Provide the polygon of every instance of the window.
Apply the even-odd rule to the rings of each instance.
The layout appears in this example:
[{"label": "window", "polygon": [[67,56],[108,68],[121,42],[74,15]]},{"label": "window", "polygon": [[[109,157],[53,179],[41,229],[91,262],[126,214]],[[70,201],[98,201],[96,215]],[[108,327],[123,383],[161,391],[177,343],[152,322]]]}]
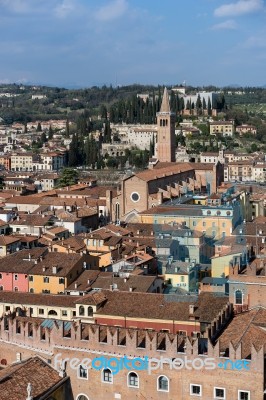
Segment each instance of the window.
[{"label": "window", "polygon": [[85,314],[85,310],[83,306],[80,306],[79,309],[79,314],[80,316],[84,316]]},{"label": "window", "polygon": [[161,376],[158,378],[157,385],[157,390],[160,391],[167,391],[168,393],[169,389],[169,381],[167,377],[165,376]]},{"label": "window", "polygon": [[241,290],[237,290],[235,293],[235,304],[237,304],[242,305],[243,303],[243,294]]},{"label": "window", "polygon": [[14,287],[14,291],[17,292],[18,292],[18,287]]},{"label": "window", "polygon": [[0,286],[0,291],[3,291],[3,286]]},{"label": "window", "polygon": [[223,388],[219,388],[215,387],[214,390],[214,398],[217,399],[223,399],[227,398],[225,396],[225,389]]},{"label": "window", "polygon": [[82,394],[81,394],[77,396],[77,400],[89,400],[87,396]]},{"label": "window", "polygon": [[88,379],[88,372],[87,367],[86,369],[83,365],[79,365],[78,370],[78,378],[83,379]]},{"label": "window", "polygon": [[131,371],[128,375],[128,386],[131,387],[137,387],[138,389],[139,385],[139,378],[137,374],[138,373],[132,372]]},{"label": "window", "polygon": [[238,400],[250,400],[250,391],[245,391],[239,390],[238,393]]},{"label": "window", "polygon": [[201,385],[190,384],[190,395],[201,396],[202,396],[202,394]]},{"label": "window", "polygon": [[203,222],[203,227],[207,226],[206,225],[206,222]]},{"label": "window", "polygon": [[181,282],[184,282],[185,281],[185,277],[183,276],[181,276]]},{"label": "window", "polygon": [[131,196],[131,200],[134,202],[138,202],[140,198],[140,195],[136,192],[132,192]]},{"label": "window", "polygon": [[0,279],[2,279],[2,274],[0,272]]},{"label": "window", "polygon": [[88,317],[93,316],[93,309],[90,305],[87,310],[87,313]]},{"label": "window", "polygon": [[34,289],[32,288],[30,288],[29,292],[32,293],[34,293]]},{"label": "window", "polygon": [[67,316],[68,312],[67,314],[67,310],[62,310],[62,316]]},{"label": "window", "polygon": [[49,277],[44,277],[43,280],[44,283],[49,283]]},{"label": "window", "polygon": [[197,222],[195,221],[193,221],[193,226],[194,228],[197,224]]},{"label": "window", "polygon": [[65,279],[63,278],[59,278],[59,284],[64,284],[65,283]]},{"label": "window", "polygon": [[110,369],[104,369],[102,372],[102,381],[106,383],[113,383],[113,377],[112,373]]},{"label": "window", "polygon": [[32,282],[33,282],[34,278],[33,280],[33,276],[29,276],[29,281]]},{"label": "window", "polygon": [[18,280],[18,275],[16,273],[14,276],[14,280]]}]

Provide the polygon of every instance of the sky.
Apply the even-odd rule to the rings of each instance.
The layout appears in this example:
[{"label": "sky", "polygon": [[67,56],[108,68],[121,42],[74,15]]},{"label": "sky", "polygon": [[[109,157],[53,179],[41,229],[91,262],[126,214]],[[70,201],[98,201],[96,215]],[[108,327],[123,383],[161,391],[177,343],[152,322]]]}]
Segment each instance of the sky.
[{"label": "sky", "polygon": [[79,86],[86,87],[108,85],[148,84],[173,85],[185,83],[194,86],[216,85],[221,87],[234,84],[245,86],[260,86],[266,84],[266,0],[0,0],[0,83],[31,83],[63,87]]}]

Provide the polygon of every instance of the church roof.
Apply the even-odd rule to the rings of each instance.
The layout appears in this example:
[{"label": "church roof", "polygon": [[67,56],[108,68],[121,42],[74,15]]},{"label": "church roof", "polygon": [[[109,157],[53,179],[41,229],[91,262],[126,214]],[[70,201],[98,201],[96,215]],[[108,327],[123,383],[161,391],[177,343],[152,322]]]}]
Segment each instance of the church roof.
[{"label": "church roof", "polygon": [[160,112],[165,113],[170,113],[171,109],[170,111],[170,105],[168,91],[166,87],[165,87],[163,95],[163,99],[162,100]]}]

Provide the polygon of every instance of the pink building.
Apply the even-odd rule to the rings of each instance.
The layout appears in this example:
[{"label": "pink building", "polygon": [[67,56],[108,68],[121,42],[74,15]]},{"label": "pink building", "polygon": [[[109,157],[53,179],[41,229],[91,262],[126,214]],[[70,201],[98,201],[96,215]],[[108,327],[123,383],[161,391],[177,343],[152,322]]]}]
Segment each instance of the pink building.
[{"label": "pink building", "polygon": [[39,258],[43,253],[48,250],[45,248],[35,248],[37,249],[23,250],[18,252],[11,255],[5,257],[1,259],[0,266],[0,291],[5,291],[28,292],[29,290],[29,280],[28,276],[32,268],[35,264],[35,260]]}]

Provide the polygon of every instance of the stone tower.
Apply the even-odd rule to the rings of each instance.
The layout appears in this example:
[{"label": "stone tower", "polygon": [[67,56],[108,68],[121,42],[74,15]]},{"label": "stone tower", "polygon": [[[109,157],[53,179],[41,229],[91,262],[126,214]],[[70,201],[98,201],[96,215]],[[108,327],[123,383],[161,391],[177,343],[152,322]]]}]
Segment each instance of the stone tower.
[{"label": "stone tower", "polygon": [[176,162],[175,155],[176,144],[175,131],[175,115],[170,109],[169,97],[168,93],[167,88],[165,88],[161,105],[161,109],[157,114],[157,125],[158,129],[157,136],[157,159],[161,162]]}]

